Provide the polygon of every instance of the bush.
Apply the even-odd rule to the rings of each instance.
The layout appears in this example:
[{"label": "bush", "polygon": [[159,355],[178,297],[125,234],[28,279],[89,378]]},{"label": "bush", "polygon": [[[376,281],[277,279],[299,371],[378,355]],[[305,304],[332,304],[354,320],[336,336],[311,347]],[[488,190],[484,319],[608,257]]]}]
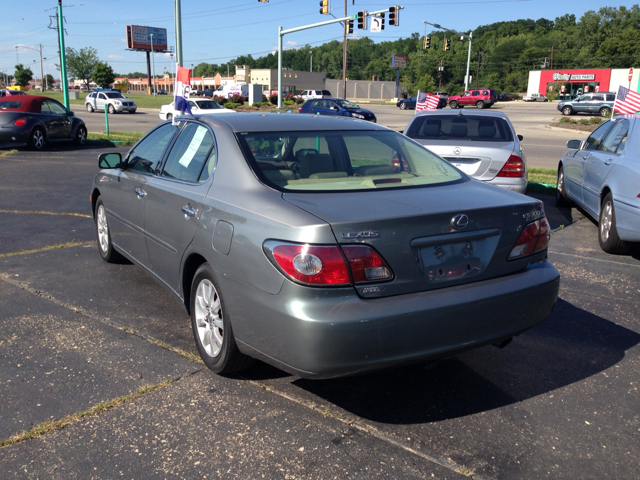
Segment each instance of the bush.
[{"label": "bush", "polygon": [[290,106],[295,104],[295,101],[293,100],[286,100],[282,103],[286,106]]},{"label": "bush", "polygon": [[[263,102],[254,102],[252,105],[252,107],[254,107],[258,108],[263,105]],[[268,102],[267,103],[268,105]]]},{"label": "bush", "polygon": [[213,98],[215,101],[221,105],[223,105],[228,102],[228,99],[224,97],[215,95]]},{"label": "bush", "polygon": [[304,101],[301,97],[297,97],[294,99],[296,104],[303,104],[304,102]]},{"label": "bush", "polygon": [[270,95],[269,98],[270,103],[274,105],[276,105],[278,102],[278,96],[276,95]]},{"label": "bush", "polygon": [[579,120],[579,123],[582,125],[588,125],[589,123],[589,119],[588,119],[583,118]]},{"label": "bush", "polygon": [[589,119],[589,123],[592,124],[601,124],[604,120],[604,118],[602,117],[592,117]]},{"label": "bush", "polygon": [[272,103],[268,100],[264,101],[260,104],[263,106],[270,106],[271,104]]},{"label": "bush", "polygon": [[223,106],[226,108],[231,109],[235,109],[239,106],[243,104],[240,103],[228,102]]},{"label": "bush", "polygon": [[240,105],[243,105],[244,103],[244,97],[241,95],[233,94],[229,99],[230,102],[233,103]]},{"label": "bush", "polygon": [[562,124],[572,124],[576,123],[576,121],[570,118],[565,117],[562,117],[559,119],[559,123]]}]

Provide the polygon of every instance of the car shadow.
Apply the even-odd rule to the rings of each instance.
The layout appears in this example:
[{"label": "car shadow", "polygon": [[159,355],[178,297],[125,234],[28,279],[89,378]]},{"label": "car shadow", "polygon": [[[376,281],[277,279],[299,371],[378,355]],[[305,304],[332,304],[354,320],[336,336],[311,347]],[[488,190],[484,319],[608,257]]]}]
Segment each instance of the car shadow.
[{"label": "car shadow", "polygon": [[358,416],[372,421],[393,424],[412,424],[452,419],[487,411],[516,403],[566,386],[590,377],[607,369],[621,361],[625,356],[625,352],[640,342],[640,334],[634,332],[581,309],[560,299],[551,318],[534,329],[517,338],[505,349],[490,347],[474,350],[427,365],[416,365],[364,375],[322,381],[298,379],[292,383],[298,387]]},{"label": "car shadow", "polygon": [[550,195],[535,193],[528,193],[527,195],[543,202],[546,216],[551,226],[552,230],[555,230],[566,227],[585,217],[582,212],[575,208],[567,207],[560,207],[556,205],[555,197]]}]

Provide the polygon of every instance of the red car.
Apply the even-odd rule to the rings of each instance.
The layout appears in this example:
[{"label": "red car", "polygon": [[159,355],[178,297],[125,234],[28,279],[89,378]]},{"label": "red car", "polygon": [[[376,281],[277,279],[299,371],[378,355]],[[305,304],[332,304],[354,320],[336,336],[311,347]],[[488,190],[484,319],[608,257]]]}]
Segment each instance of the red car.
[{"label": "red car", "polygon": [[472,105],[478,108],[490,108],[497,100],[497,95],[494,89],[486,88],[477,88],[468,90],[459,95],[451,96],[448,99],[449,107],[454,109]]}]

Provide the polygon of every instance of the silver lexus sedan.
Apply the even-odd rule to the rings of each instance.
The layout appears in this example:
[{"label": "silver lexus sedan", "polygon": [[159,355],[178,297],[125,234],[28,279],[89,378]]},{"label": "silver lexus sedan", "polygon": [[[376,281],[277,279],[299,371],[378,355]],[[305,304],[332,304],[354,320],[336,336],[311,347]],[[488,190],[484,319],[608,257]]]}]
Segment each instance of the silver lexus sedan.
[{"label": "silver lexus sedan", "polygon": [[549,316],[558,297],[559,273],[546,259],[550,230],[541,201],[477,182],[405,136],[371,122],[324,116],[257,114],[183,116],[156,126],[122,158],[118,153],[102,153],[91,193],[99,251],[105,262],[117,262],[125,256],[157,279],[183,303],[191,319],[196,346],[205,364],[219,374],[229,374],[249,366],[253,357],[305,378],[329,378],[420,361],[492,344],[500,347]]},{"label": "silver lexus sedan", "polygon": [[514,128],[505,113],[494,111],[475,111],[449,110],[435,111],[423,110],[414,116],[404,131],[405,135],[423,145],[461,170],[468,175],[482,181],[521,193],[525,193],[528,181],[528,170],[524,151],[520,143],[523,139],[522,135],[517,135]]}]

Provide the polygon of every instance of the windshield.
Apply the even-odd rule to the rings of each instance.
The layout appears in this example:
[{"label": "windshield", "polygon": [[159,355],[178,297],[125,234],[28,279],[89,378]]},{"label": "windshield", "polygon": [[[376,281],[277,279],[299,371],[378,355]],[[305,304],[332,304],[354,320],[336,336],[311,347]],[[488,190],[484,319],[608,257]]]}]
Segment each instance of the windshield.
[{"label": "windshield", "polygon": [[359,108],[359,106],[347,100],[336,100],[336,104],[337,102],[342,108],[347,109],[355,109]]},{"label": "windshield", "polygon": [[410,138],[417,139],[467,141],[494,142],[510,142],[514,141],[512,130],[505,118],[474,115],[421,115],[416,117],[405,133]]},{"label": "windshield", "polygon": [[296,191],[319,192],[371,190],[386,188],[397,189],[466,181],[465,177],[456,169],[429,151],[396,132],[380,131],[319,131],[315,132],[274,132],[238,134],[238,138],[249,163],[263,183],[282,191]]},{"label": "windshield", "polygon": [[118,92],[104,92],[105,95],[109,98],[125,98]]},{"label": "windshield", "polygon": [[223,108],[217,102],[210,100],[204,100],[200,101],[195,102],[199,109],[219,109]]}]

